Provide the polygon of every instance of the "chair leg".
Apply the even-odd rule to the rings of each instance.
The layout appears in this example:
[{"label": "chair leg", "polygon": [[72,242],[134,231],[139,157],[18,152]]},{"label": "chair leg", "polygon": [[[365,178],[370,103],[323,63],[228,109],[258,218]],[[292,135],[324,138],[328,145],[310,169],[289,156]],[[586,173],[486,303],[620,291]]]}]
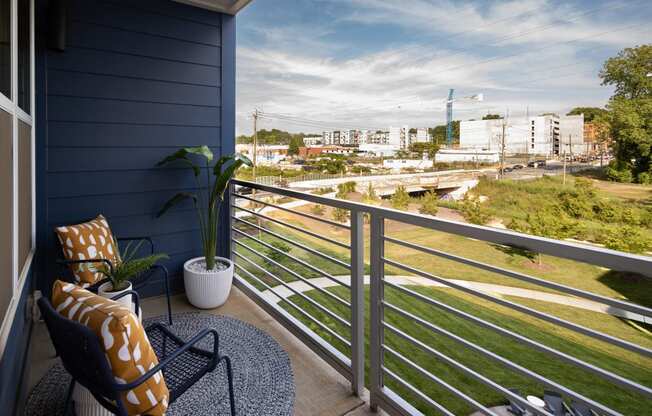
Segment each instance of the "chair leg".
[{"label": "chair leg", "polygon": [[224,356],[223,358],[226,363],[226,369],[227,373],[228,385],[230,405],[230,412],[231,416],[236,416],[235,405],[234,395],[233,388],[233,376],[231,362],[229,357]]},{"label": "chair leg", "polygon": [[170,300],[169,274],[167,270],[164,266],[160,266],[161,270],[163,271],[164,277],[165,286],[167,303],[168,317],[168,322],[170,326],[173,324],[172,319],[171,298]]},{"label": "chair leg", "polygon": [[75,380],[73,379],[70,383],[66,397],[66,399],[64,411],[64,415],[67,416],[71,415],[75,416],[75,412],[72,397],[73,392],[75,384]]}]

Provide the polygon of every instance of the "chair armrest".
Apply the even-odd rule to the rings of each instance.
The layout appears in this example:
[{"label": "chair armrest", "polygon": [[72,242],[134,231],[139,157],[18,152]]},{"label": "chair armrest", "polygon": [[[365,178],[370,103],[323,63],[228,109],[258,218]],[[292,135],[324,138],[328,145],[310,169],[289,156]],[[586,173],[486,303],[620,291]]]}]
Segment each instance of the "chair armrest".
[{"label": "chair armrest", "polygon": [[109,268],[109,269],[112,275],[113,273],[113,266],[112,262],[107,259],[97,258],[95,259],[73,260],[56,259],[57,264],[62,265],[82,264],[85,263],[98,263],[102,262],[106,264]]},{"label": "chair armrest", "polygon": [[116,301],[126,296],[131,294],[132,296],[132,302],[134,303],[135,307],[136,315],[138,315],[138,311],[140,310],[139,306],[140,300],[139,295],[136,291],[132,290],[129,290],[117,295],[113,297],[110,299]]},{"label": "chair armrest", "polygon": [[148,243],[150,247],[150,254],[154,254],[155,248],[154,250],[154,245],[153,241],[151,237],[145,236],[143,237],[124,237],[116,238],[117,242],[124,241],[139,241],[137,240],[149,242]]},{"label": "chair armrest", "polygon": [[132,382],[125,384],[114,383],[114,388],[121,391],[130,390],[145,382],[155,374],[163,369],[182,354],[191,348],[197,343],[211,334],[214,338],[213,349],[214,352],[213,361],[215,365],[219,360],[218,356],[219,340],[219,336],[216,330],[212,329],[204,329],[195,335],[192,339],[163,359],[160,363]]}]

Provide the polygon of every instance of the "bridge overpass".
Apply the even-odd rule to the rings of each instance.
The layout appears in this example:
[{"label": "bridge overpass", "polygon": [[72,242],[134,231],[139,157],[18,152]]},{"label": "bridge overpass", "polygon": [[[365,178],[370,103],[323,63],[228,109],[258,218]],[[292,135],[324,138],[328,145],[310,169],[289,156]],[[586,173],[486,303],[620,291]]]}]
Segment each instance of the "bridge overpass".
[{"label": "bridge overpass", "polygon": [[475,186],[480,176],[495,175],[496,171],[492,169],[482,169],[480,170],[453,170],[433,172],[352,177],[346,177],[301,181],[288,184],[289,188],[304,191],[309,191],[320,188],[336,187],[340,184],[351,181],[356,181],[358,192],[364,192],[370,182],[378,196],[392,195],[396,188],[401,185],[405,187],[408,192],[421,192],[429,190],[440,190],[453,191],[458,189],[466,191],[469,187]]}]

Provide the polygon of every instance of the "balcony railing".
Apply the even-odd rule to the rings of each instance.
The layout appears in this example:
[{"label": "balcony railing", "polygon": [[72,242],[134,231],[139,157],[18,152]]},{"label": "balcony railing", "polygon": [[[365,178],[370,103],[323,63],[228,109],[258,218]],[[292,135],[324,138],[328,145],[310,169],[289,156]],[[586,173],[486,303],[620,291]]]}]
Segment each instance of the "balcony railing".
[{"label": "balcony railing", "polygon": [[[509,401],[536,415],[552,415],[551,411],[533,404],[519,391],[554,391],[568,402],[580,403],[600,415],[621,415],[652,399],[652,339],[641,341],[601,327],[595,317],[611,318],[615,315],[630,319],[645,333],[645,326],[652,321],[652,308],[583,288],[583,270],[614,270],[646,289],[652,276],[652,258],[592,246],[532,236],[495,228],[466,224],[244,181],[234,183],[256,191],[248,196],[232,192],[232,255],[236,265],[236,284],[274,317],[352,382],[353,393],[360,394],[367,384],[372,408],[380,407],[392,414],[458,414],[462,411],[478,411],[489,416],[497,414],[491,407]],[[442,249],[428,237],[452,239],[468,247],[491,247],[555,259],[558,279],[541,277],[545,264],[533,273],[493,264],[482,257]],[[481,272],[513,284],[492,286],[493,281],[476,282],[471,278]],[[339,218],[350,218],[344,223],[325,218],[324,209],[341,211]],[[546,306],[567,303],[576,305],[560,315]],[[553,303],[542,306],[526,295],[539,293]],[[396,259],[408,251],[414,261]],[[305,209],[318,204],[322,211]]]}]

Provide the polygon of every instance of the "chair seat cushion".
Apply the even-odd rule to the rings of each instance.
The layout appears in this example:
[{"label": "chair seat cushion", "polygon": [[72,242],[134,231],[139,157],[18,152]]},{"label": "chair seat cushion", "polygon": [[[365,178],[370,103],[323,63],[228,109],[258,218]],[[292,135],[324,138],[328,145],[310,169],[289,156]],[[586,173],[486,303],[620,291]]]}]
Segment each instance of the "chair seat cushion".
[{"label": "chair seat cushion", "polygon": [[[56,281],[53,286],[52,305],[62,316],[85,325],[95,333],[104,347],[113,375],[117,383],[124,384],[132,382],[158,364],[157,356],[148,339],[144,329],[137,318],[130,310],[119,303],[92,293],[71,283]],[[164,415],[169,401],[169,392],[162,374],[159,372],[140,385],[131,390],[124,392],[123,400],[129,415]]]},{"label": "chair seat cushion", "polygon": [[[105,218],[101,214],[98,217],[90,221],[80,224],[57,227],[55,230],[62,248],[64,257],[67,260],[107,259],[114,264],[119,261],[119,254],[118,247],[110,228]],[[72,264],[70,267],[76,282],[83,287],[87,287],[94,284],[103,278],[101,274],[94,270],[92,266],[99,267],[102,263],[94,264],[81,263],[83,264]]]}]

